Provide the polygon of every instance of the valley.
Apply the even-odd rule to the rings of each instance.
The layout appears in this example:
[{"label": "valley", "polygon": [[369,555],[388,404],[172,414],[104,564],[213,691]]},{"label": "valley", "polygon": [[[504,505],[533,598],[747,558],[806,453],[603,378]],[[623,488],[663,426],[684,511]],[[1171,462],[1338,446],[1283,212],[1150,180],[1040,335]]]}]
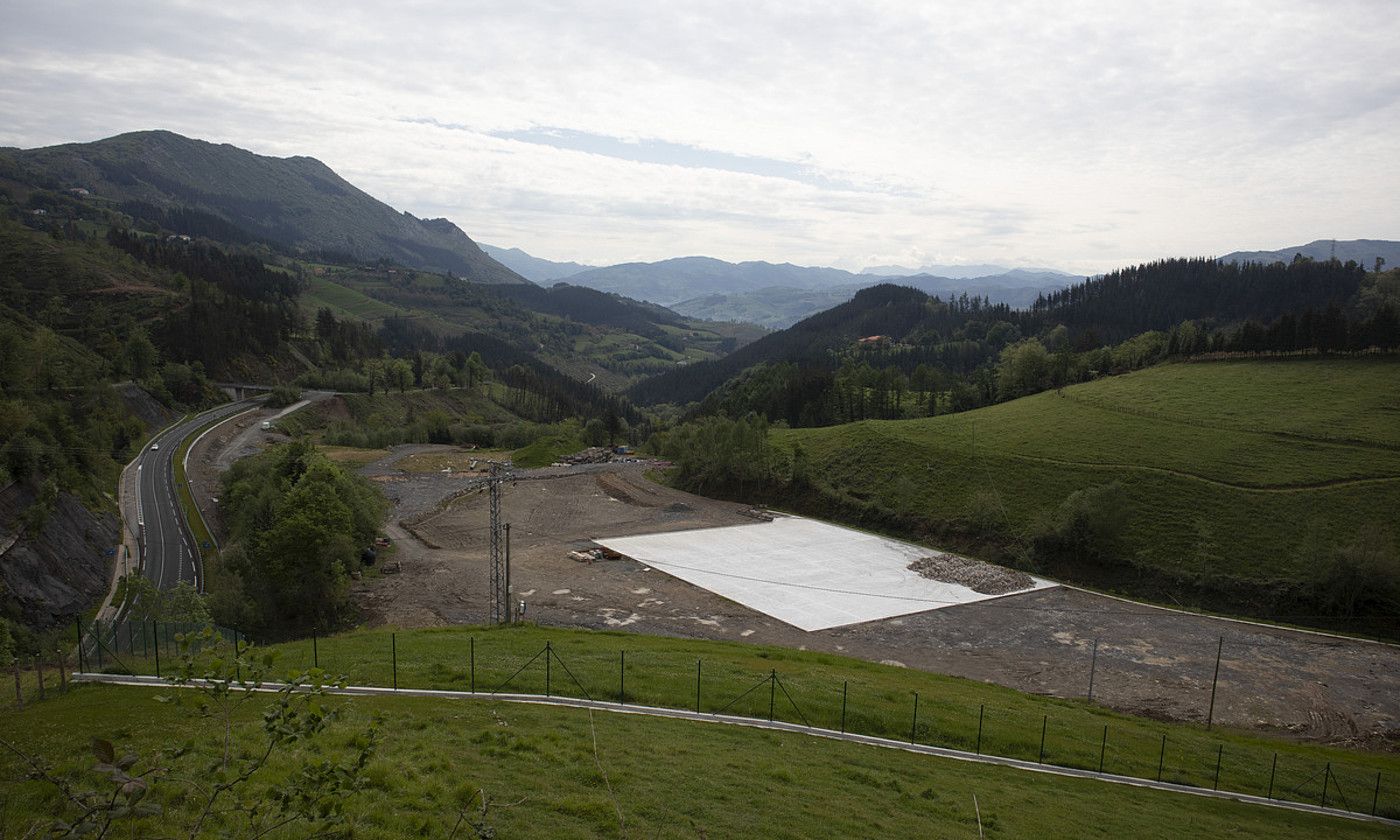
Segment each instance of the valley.
[{"label": "valley", "polygon": [[[319,680],[323,660],[354,680],[393,692],[405,643],[406,687],[460,691],[481,676],[536,693],[527,647],[543,642],[546,694],[554,658],[589,704],[616,663],[632,695],[673,710],[687,705],[693,659],[696,712],[687,721],[628,721],[626,737],[697,748],[714,737],[697,730],[730,712],[712,692],[737,692],[739,723],[764,716],[749,671],[768,669],[769,717],[792,728],[783,749],[815,758],[837,750],[898,748],[912,694],[908,739],[930,761],[983,757],[983,714],[996,773],[1055,767],[1054,791],[1082,782],[1117,788],[1122,773],[1179,796],[1221,786],[1331,819],[1394,815],[1377,775],[1373,808],[1329,800],[1334,787],[1359,801],[1371,774],[1393,772],[1400,676],[1393,613],[1400,606],[1400,273],[1383,271],[1386,242],[1339,243],[1347,261],[1176,258],[1120,268],[1082,281],[1055,270],[886,276],[708,257],[606,266],[536,260],[519,250],[483,249],[447,220],[397,212],[310,158],[272,158],[157,131],[40,150],[0,150],[0,450],[5,505],[0,647],[34,664],[16,668],[17,698],[33,700],[48,656],[60,656],[65,683],[37,706],[56,718],[144,689],[79,683],[67,694],[67,669],[164,675],[205,623],[233,646],[234,683],[261,668],[244,647],[252,640]],[[846,732],[848,675],[857,675],[852,735],[885,740],[813,747],[808,712]],[[507,540],[509,625],[492,629],[492,542]],[[31,750],[66,749],[61,736],[27,722],[4,762]],[[350,716],[446,698],[357,697],[343,702]],[[837,602],[899,601],[859,615],[802,622]],[[505,470],[499,490],[504,533],[492,531],[489,463]],[[622,806],[581,829],[570,804],[559,824],[580,833],[602,833]],[[998,592],[974,589],[979,574],[1023,582]],[[493,780],[517,749],[487,750]],[[403,791],[382,784],[365,820]],[[344,770],[344,779],[387,772],[381,762]],[[496,722],[518,710],[502,697],[487,714]],[[1291,789],[1273,792],[1280,753]],[[111,587],[112,603],[94,617],[85,611]],[[531,710],[531,727],[568,710]],[[1306,773],[1323,761],[1321,798]],[[24,786],[25,808],[48,801]]]}]

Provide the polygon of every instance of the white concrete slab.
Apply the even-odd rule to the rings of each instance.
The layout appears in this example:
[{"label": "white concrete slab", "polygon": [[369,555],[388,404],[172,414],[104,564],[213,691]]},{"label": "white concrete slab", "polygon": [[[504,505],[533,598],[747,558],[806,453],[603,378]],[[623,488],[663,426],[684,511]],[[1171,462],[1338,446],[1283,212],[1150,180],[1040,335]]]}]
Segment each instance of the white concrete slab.
[{"label": "white concrete slab", "polygon": [[[930,580],[906,568],[910,562],[934,552],[922,547],[810,519],[783,516],[772,522],[594,540],[603,546],[809,632],[994,598],[961,585]],[[1036,584],[1025,591],[1053,586],[1049,581],[1034,579]]]}]

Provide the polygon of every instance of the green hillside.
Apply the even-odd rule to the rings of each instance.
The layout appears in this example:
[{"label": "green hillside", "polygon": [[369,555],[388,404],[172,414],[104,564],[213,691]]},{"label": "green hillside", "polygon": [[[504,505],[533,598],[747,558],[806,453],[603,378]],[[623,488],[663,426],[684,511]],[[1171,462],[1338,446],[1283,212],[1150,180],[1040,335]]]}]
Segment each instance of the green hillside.
[{"label": "green hillside", "polygon": [[[495,803],[520,803],[489,813],[501,837],[689,836],[736,837],[975,836],[979,816],[986,837],[1080,837],[1088,821],[1106,837],[1383,836],[1382,826],[1222,801],[921,756],[797,734],[482,700],[461,702],[405,697],[331,697],[316,705],[334,716],[329,732],[280,748],[248,790],[254,795],[287,780],[298,762],[346,762],[365,743],[361,734],[376,724],[380,739],[344,812],[357,837],[445,836],[470,795],[482,789]],[[849,684],[849,731],[907,738],[912,692],[921,692],[919,742],[1036,760],[1043,719],[1048,722],[1044,759],[1049,764],[1096,769],[1102,755],[1106,772],[1157,778],[1209,789],[1221,761],[1220,790],[1265,794],[1297,802],[1319,801],[1318,770],[1327,765],[1334,804],[1369,813],[1376,772],[1393,779],[1397,761],[1389,754],[1292,742],[1282,737],[1173,724],[1114,713],[1084,702],[1031,696],[985,684],[827,655],[740,644],[519,626],[507,629],[455,628],[399,632],[365,631],[318,639],[319,666],[358,685],[391,683],[391,650],[397,653],[399,685],[488,692],[508,681],[511,692],[544,693],[544,658],[520,669],[549,642],[553,645],[553,694],[578,696],[613,698],[625,648],[628,702],[691,708],[696,661],[704,663],[702,709],[748,716],[767,717],[768,690],[739,696],[774,670],[784,683],[773,716],[833,728],[840,719],[842,682]],[[176,691],[85,685],[22,710],[0,709],[5,740],[55,766],[68,784],[83,784],[90,737],[110,738],[119,754],[136,754],[138,772],[158,761],[174,771],[154,776],[148,800],[162,805],[166,827],[191,821],[199,801],[180,771],[212,766],[223,752],[223,719],[156,699]],[[53,788],[27,776],[14,752],[0,751],[0,831],[23,833],[33,822],[65,813]],[[258,754],[266,700],[233,714],[231,755],[240,763]],[[312,668],[311,643],[274,646],[274,675]],[[1376,801],[1377,814],[1395,815],[1393,783],[1385,782]],[[985,738],[977,739],[979,703],[985,708]],[[159,756],[156,750],[179,745],[189,753]],[[262,657],[244,655],[244,674]],[[149,670],[150,658],[126,663]]]},{"label": "green hillside", "polygon": [[[668,720],[496,703],[457,703],[404,697],[337,700],[329,704],[343,715],[335,733],[312,745],[317,760],[352,761],[356,741],[343,733],[365,731],[377,717],[383,739],[364,773],[366,785],[343,809],[358,837],[373,840],[411,836],[475,836],[458,823],[460,808],[475,817],[479,789],[495,803],[486,820],[503,837],[760,837],[787,838],[883,836],[946,838],[977,837],[978,816],[988,838],[1083,836],[1086,823],[1110,837],[1160,838],[1265,837],[1289,839],[1382,837],[1388,829],[1356,821],[938,759],[806,737]],[[135,751],[147,768],[158,749],[188,741],[198,744],[189,766],[217,763],[218,751],[208,735],[208,720],[156,702],[157,690],[90,687],[10,717],[21,744],[68,768],[93,766],[87,751],[91,735],[118,733],[118,747]],[[45,827],[66,805],[37,781],[7,782],[9,803],[0,817],[0,828],[21,836],[35,822]],[[193,823],[195,797],[182,795],[186,782],[157,778],[152,799],[167,809],[145,829]],[[260,732],[254,714],[242,714],[234,722],[239,748],[255,749]],[[275,761],[252,787],[261,791],[291,774],[293,761]],[[9,754],[0,757],[6,779],[22,778],[24,771]]]},{"label": "green hillside", "polygon": [[1127,517],[1122,543],[1109,564],[1049,569],[1079,580],[1108,584],[1142,595],[1178,598],[1193,589],[1246,600],[1229,605],[1236,610],[1298,610],[1293,586],[1314,582],[1318,556],[1332,546],[1349,546],[1378,530],[1395,556],[1394,510],[1400,509],[1400,364],[1392,357],[1167,365],[1047,392],[963,414],[908,421],[869,421],[826,428],[774,431],[772,440],[788,454],[799,444],[808,458],[813,494],[801,502],[878,524],[971,539],[986,538],[1009,553],[1074,492],[1115,482],[1121,484]]},{"label": "green hillside", "polygon": [[220,239],[239,235],[260,238],[298,252],[340,254],[364,262],[387,258],[415,267],[452,272],[481,283],[522,284],[529,282],[486,255],[466,234],[446,219],[422,219],[400,212],[358,189],[318,160],[303,156],[277,158],[260,155],[226,144],[215,144],[165,131],[146,131],[124,134],[91,143],[76,143],[30,150],[0,149],[0,171],[54,190],[84,188],[99,198],[116,202],[133,215],[163,221],[170,210],[195,211],[223,222]]}]

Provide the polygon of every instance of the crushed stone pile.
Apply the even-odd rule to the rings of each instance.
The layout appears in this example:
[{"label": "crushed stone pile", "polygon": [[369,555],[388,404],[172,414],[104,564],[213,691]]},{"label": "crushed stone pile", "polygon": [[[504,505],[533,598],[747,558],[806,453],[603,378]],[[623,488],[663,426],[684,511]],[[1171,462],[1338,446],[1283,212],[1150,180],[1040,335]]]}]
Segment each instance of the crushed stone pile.
[{"label": "crushed stone pile", "polygon": [[559,462],[570,465],[576,465],[596,463],[605,463],[611,461],[613,456],[612,450],[602,447],[590,447],[581,451],[561,458]]},{"label": "crushed stone pile", "polygon": [[962,585],[982,594],[999,595],[1030,588],[1034,585],[1034,580],[1026,573],[979,561],[948,554],[939,554],[921,558],[909,564],[907,568],[931,580]]}]

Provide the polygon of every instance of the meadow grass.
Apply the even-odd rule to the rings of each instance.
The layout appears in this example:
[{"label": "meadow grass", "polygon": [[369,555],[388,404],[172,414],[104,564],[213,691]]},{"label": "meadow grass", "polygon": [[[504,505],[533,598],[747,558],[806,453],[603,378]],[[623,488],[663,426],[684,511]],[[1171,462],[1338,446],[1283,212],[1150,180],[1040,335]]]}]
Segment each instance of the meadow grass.
[{"label": "meadow grass", "polygon": [[1022,535],[1075,491],[1116,481],[1124,487],[1129,514],[1122,560],[1180,578],[1282,581],[1306,578],[1309,560],[1298,548],[1308,540],[1345,546],[1370,527],[1393,525],[1393,512],[1400,507],[1400,361],[1384,358],[1230,362],[1165,365],[1040,394],[970,412],[917,420],[869,421],[815,429],[774,430],[773,440],[784,452],[800,445],[809,457],[813,483],[832,497],[927,523],[991,522],[1003,536]]},{"label": "meadow grass", "polygon": [[[759,718],[772,717],[785,721],[941,746],[1090,770],[1141,777],[1167,781],[1207,788],[1215,786],[1217,758],[1220,762],[1219,789],[1261,795],[1277,798],[1319,804],[1327,776],[1330,805],[1343,796],[1351,809],[1369,811],[1376,778],[1400,780],[1400,755],[1302,742],[1248,731],[1160,721],[1114,712],[1086,701],[1033,695],[994,685],[827,654],[733,643],[518,625],[506,628],[446,628],[405,631],[365,630],[274,645],[278,676],[317,667],[355,684],[464,691],[547,694],[686,709],[697,709],[696,681],[699,664],[699,710]],[[120,654],[120,667],[107,655],[104,670],[153,673],[155,664],[145,645],[137,643],[135,656]],[[1400,783],[1390,781],[1377,803],[1382,812],[1400,815]],[[164,671],[168,675],[175,650],[164,632]],[[918,720],[914,720],[914,693],[919,693]]]},{"label": "meadow grass", "polygon": [[[377,751],[364,772],[365,785],[345,809],[356,838],[447,837],[461,808],[480,790],[496,803],[488,818],[500,836],[568,838],[611,837],[979,837],[999,838],[1104,837],[1171,838],[1182,837],[1361,838],[1387,836],[1389,828],[1351,820],[947,760],[804,736],[699,723],[504,703],[393,697],[330,699],[341,718],[329,734],[298,749],[301,756],[315,760],[347,760],[373,719],[381,732]],[[0,713],[7,740],[54,763],[69,782],[84,779],[89,738],[110,737],[120,753],[136,752],[138,771],[158,762],[157,749],[188,744],[191,751],[177,766],[196,776],[219,761],[218,725],[188,708],[155,701],[161,690],[90,685],[19,713]],[[0,833],[18,835],[63,813],[64,803],[54,790],[26,777],[14,755],[0,752]],[[179,773],[157,782],[152,796],[168,813],[144,828],[164,830],[188,822],[199,798]],[[245,710],[235,724],[234,755],[249,755],[259,744],[258,704]],[[254,791],[291,773],[296,755],[283,752],[254,783]],[[209,836],[229,825],[215,822]]]}]

